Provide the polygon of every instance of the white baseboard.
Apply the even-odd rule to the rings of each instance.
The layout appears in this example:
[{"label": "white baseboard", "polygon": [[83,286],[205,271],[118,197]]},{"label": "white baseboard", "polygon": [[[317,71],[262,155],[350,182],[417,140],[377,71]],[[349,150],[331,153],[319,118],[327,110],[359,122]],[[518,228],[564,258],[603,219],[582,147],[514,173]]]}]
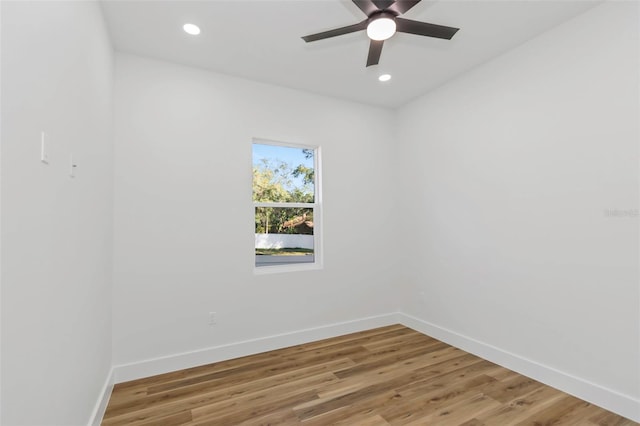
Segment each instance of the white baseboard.
[{"label": "white baseboard", "polygon": [[393,313],[307,329],[212,347],[199,350],[171,355],[128,364],[114,366],[114,373],[115,383],[123,382],[179,370],[221,361],[301,344],[351,333],[399,323],[399,318],[397,314]]},{"label": "white baseboard", "polygon": [[102,421],[110,398],[114,385],[114,370],[115,369],[111,368],[106,379],[92,413],[88,425],[91,426],[100,426]]},{"label": "white baseboard", "polygon": [[397,313],[398,319],[401,324],[499,365],[534,379],[596,405],[640,423],[640,400],[634,398],[571,375],[520,356],[441,327],[407,314]]}]

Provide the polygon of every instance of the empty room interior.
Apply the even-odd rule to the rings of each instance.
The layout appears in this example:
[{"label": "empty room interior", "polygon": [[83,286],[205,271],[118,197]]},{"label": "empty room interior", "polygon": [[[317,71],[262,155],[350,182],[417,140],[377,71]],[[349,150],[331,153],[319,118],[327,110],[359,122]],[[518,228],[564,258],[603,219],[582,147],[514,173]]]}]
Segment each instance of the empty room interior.
[{"label": "empty room interior", "polygon": [[640,421],[640,290],[639,279],[640,5],[637,1],[279,0],[217,1],[4,1],[0,2],[1,41],[0,283],[1,295],[0,423],[5,426],[306,424],[311,425],[633,425]]}]

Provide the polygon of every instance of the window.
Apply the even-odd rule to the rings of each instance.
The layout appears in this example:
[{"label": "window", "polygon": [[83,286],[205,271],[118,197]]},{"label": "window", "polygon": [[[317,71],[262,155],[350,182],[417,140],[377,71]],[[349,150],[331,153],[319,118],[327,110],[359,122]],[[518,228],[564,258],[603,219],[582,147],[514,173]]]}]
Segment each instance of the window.
[{"label": "window", "polygon": [[319,266],[320,249],[319,251],[321,216],[319,197],[318,148],[277,143],[259,140],[255,140],[252,147],[253,167],[253,199],[255,223],[255,262],[256,270],[280,270],[286,264],[286,270],[307,268]]}]

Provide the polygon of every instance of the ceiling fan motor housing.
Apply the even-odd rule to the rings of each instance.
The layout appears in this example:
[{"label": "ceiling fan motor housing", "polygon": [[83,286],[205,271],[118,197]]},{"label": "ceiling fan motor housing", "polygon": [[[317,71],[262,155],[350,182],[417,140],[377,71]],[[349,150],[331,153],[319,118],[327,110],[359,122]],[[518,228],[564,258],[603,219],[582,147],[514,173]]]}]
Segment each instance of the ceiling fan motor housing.
[{"label": "ceiling fan motor housing", "polygon": [[395,16],[396,17],[400,15],[391,11],[380,11],[374,13],[370,16],[369,17],[369,22],[382,18],[395,19]]}]

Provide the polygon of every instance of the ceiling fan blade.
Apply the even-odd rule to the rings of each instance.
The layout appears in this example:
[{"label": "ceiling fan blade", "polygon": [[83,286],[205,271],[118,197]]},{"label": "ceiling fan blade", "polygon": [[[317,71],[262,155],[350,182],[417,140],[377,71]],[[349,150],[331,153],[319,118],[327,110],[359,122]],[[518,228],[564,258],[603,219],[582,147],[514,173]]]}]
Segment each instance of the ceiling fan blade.
[{"label": "ceiling fan blade", "polygon": [[368,16],[378,11],[379,11],[378,7],[374,4],[372,0],[352,0],[354,4]]},{"label": "ceiling fan blade", "polygon": [[396,0],[392,5],[387,8],[388,11],[394,12],[398,14],[403,14],[409,10],[422,0]]},{"label": "ceiling fan blade", "polygon": [[459,29],[455,28],[422,22],[404,19],[405,18],[395,17],[396,25],[396,31],[407,33],[444,39],[451,39],[453,36]]},{"label": "ceiling fan blade", "polygon": [[326,31],[319,33],[301,37],[306,42],[310,42],[324,39],[342,35],[366,29],[368,20],[361,21],[362,22],[348,26]]},{"label": "ceiling fan blade", "polygon": [[384,10],[388,8],[395,3],[395,0],[371,0],[379,10]]},{"label": "ceiling fan blade", "polygon": [[378,41],[376,40],[371,40],[370,45],[366,66],[368,67],[372,65],[378,65],[384,42],[383,40]]}]

